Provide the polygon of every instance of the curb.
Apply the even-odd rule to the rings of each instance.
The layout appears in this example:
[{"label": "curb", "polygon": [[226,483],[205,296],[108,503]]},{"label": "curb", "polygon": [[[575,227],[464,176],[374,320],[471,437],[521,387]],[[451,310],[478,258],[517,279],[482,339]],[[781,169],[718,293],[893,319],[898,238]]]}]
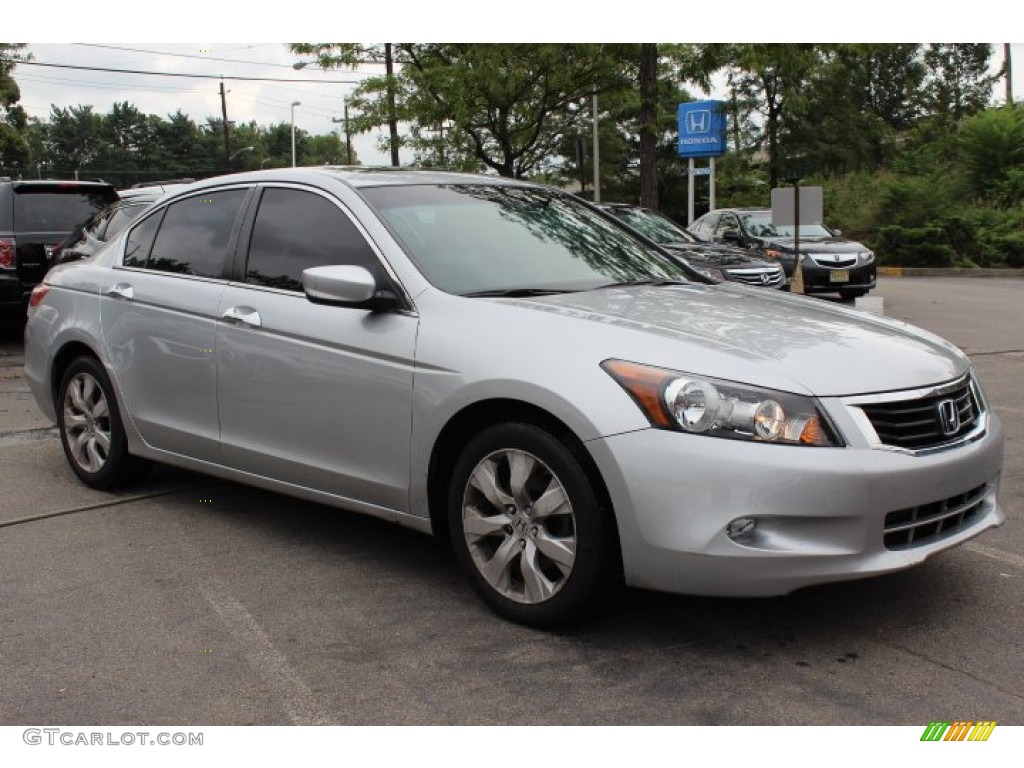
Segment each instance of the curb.
[{"label": "curb", "polygon": [[931,268],[891,267],[879,266],[876,271],[879,276],[894,277],[967,277],[990,278],[1005,278],[1024,277],[1024,269],[1014,268]]}]

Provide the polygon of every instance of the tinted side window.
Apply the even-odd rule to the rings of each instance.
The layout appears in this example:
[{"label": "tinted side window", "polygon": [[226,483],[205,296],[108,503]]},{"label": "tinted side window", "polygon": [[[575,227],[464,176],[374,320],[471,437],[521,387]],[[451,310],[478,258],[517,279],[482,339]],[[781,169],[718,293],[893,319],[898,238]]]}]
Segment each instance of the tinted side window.
[{"label": "tinted side window", "polygon": [[719,214],[709,214],[704,217],[701,232],[707,236],[713,236],[720,216]]},{"label": "tinted side window", "polygon": [[312,193],[289,189],[267,189],[263,195],[255,221],[250,245],[245,280],[249,283],[302,292],[301,274],[304,269],[320,266],[345,264],[366,267],[380,284],[386,280],[382,266],[363,236],[343,212],[323,197]]},{"label": "tinted side window", "polygon": [[168,206],[146,267],[150,269],[197,276],[214,277],[223,276],[227,247],[233,225],[242,202],[246,194],[246,190],[233,190],[198,195]]},{"label": "tinted side window", "polygon": [[146,207],[138,204],[137,206],[126,206],[119,208],[111,215],[110,220],[103,235],[104,240],[110,240],[120,232],[124,227],[138,216]]},{"label": "tinted side window", "polygon": [[157,229],[163,214],[159,213],[148,218],[132,230],[128,235],[123,262],[124,266],[131,267],[144,267],[150,252]]}]

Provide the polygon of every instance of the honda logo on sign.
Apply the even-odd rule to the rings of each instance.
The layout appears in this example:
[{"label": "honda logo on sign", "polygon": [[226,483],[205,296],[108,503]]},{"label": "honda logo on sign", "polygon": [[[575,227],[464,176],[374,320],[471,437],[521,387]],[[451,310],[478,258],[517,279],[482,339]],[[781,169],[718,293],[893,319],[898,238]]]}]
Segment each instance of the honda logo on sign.
[{"label": "honda logo on sign", "polygon": [[710,132],[711,126],[711,114],[710,110],[696,110],[686,113],[687,128],[688,134],[705,134]]}]

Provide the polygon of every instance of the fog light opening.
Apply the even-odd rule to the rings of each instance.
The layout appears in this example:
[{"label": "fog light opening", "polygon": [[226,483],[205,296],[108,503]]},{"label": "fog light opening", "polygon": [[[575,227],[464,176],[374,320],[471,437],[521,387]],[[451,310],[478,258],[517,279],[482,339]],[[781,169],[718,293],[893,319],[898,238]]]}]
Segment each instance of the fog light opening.
[{"label": "fog light opening", "polygon": [[757,526],[757,522],[756,518],[742,517],[729,522],[726,528],[727,536],[732,540],[741,543],[749,541],[753,538]]}]

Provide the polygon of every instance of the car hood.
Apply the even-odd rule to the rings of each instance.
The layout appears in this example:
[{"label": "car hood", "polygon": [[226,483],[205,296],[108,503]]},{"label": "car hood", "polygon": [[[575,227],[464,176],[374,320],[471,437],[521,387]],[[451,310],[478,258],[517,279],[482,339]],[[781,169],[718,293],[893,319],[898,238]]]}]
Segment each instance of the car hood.
[{"label": "car hood", "polygon": [[684,258],[692,263],[714,267],[733,267],[737,266],[754,267],[776,267],[778,265],[753,258],[744,250],[727,246],[719,246],[707,244],[671,243],[664,246],[669,251]]},{"label": "car hood", "polygon": [[[868,250],[863,244],[841,238],[830,237],[826,238],[807,238],[801,237],[800,242],[801,252],[814,253],[823,253],[854,254]],[[789,250],[794,250],[794,238],[765,238],[760,241],[767,247],[774,247]]]},{"label": "car hood", "polygon": [[952,343],[905,323],[816,300],[727,284],[714,286],[630,286],[524,299],[500,299],[496,301],[517,305],[523,312],[548,312],[601,326],[593,330],[565,329],[569,333],[591,336],[590,345],[634,361],[792,391],[804,391],[825,397],[907,389],[949,381],[969,371],[970,362]]}]

